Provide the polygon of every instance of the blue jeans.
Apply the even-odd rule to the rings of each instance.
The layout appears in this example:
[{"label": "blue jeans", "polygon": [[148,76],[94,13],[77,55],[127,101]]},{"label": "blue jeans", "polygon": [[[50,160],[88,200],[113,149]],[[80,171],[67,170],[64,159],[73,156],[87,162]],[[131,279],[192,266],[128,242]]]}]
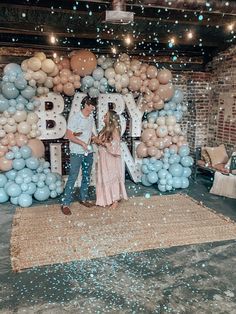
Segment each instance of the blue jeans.
[{"label": "blue jeans", "polygon": [[91,153],[86,156],[83,154],[75,154],[71,153],[70,156],[70,170],[67,182],[64,191],[64,193],[61,199],[63,205],[65,205],[69,206],[73,199],[74,186],[76,181],[79,174],[80,168],[82,165],[82,178],[81,185],[79,193],[79,200],[82,201],[86,201],[86,200],[88,196],[88,190],[90,182],[90,177],[93,161],[93,153]]}]

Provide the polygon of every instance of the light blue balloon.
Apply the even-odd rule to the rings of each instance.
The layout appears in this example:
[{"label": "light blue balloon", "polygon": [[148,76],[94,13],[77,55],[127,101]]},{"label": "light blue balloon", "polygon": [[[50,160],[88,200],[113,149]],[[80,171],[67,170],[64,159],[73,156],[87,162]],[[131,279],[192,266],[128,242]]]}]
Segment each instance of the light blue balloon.
[{"label": "light blue balloon", "polygon": [[52,190],[56,190],[56,186],[57,187],[55,183],[51,183],[49,186],[49,188],[52,192]]},{"label": "light blue balloon", "polygon": [[152,119],[156,120],[158,116],[158,111],[153,111],[147,114],[147,119],[150,120],[148,119]]},{"label": "light blue balloon", "polygon": [[144,164],[148,165],[149,163],[149,159],[148,158],[144,158],[142,161],[142,164]]},{"label": "light blue balloon", "polygon": [[62,179],[61,179],[56,182],[56,186],[62,186],[63,184]]},{"label": "light blue balloon", "polygon": [[174,111],[176,108],[176,103],[172,101],[170,101],[169,104],[171,110]]},{"label": "light blue balloon", "polygon": [[179,163],[181,159],[181,158],[178,154],[174,154],[173,156],[175,163]]},{"label": "light blue balloon", "polygon": [[20,152],[21,151],[19,151],[14,154],[14,155],[16,159],[18,159],[22,158],[22,156]]},{"label": "light blue balloon", "polygon": [[170,110],[170,106],[169,103],[165,103],[164,106],[164,110],[167,110],[165,111]]},{"label": "light blue balloon", "polygon": [[99,90],[93,87],[89,88],[89,89],[88,93],[91,98],[97,98],[99,95]]},{"label": "light blue balloon", "polygon": [[32,170],[28,168],[25,168],[23,169],[19,171],[18,170],[18,175],[24,177],[32,177],[34,174]]},{"label": "light blue balloon", "polygon": [[184,167],[188,167],[192,166],[194,162],[192,157],[190,156],[185,156],[181,158],[181,163]]},{"label": "light blue balloon", "polygon": [[174,176],[173,179],[173,186],[176,190],[177,189],[182,187],[182,177],[178,177]]},{"label": "light blue balloon", "polygon": [[3,112],[9,108],[9,103],[8,99],[6,99],[1,93],[0,95],[0,112]]},{"label": "light blue balloon", "polygon": [[93,85],[93,87],[94,87],[98,89],[100,89],[100,82],[99,81],[95,81]]},{"label": "light blue balloon", "polygon": [[21,103],[17,103],[16,108],[17,110],[22,111],[25,109],[25,105]]},{"label": "light blue balloon", "polygon": [[26,106],[28,110],[32,111],[33,109],[34,111],[34,106],[30,101]]},{"label": "light blue balloon", "polygon": [[178,89],[176,89],[174,93],[174,95],[172,99],[170,100],[176,103],[177,104],[182,102],[184,97],[182,91]]},{"label": "light blue balloon", "polygon": [[32,156],[32,150],[29,146],[25,145],[20,148],[20,152],[23,158],[26,159]]},{"label": "light blue balloon", "polygon": [[41,188],[45,186],[45,182],[41,180],[40,179],[37,183],[37,185],[40,189]]},{"label": "light blue balloon", "polygon": [[145,164],[141,166],[141,169],[142,173],[147,174],[149,173],[149,168],[148,170],[147,164],[146,166]]},{"label": "light blue balloon", "polygon": [[32,178],[29,176],[25,177],[24,177],[23,181],[24,179],[24,183],[28,184],[29,183],[32,181]]},{"label": "light blue balloon", "polygon": [[56,189],[56,191],[58,195],[62,193],[63,192],[63,188],[60,186],[59,185]]},{"label": "light blue balloon", "polygon": [[159,115],[160,116],[165,116],[166,115],[166,111],[164,110],[160,110]]},{"label": "light blue balloon", "polygon": [[39,166],[39,160],[35,157],[29,157],[31,158],[27,158],[25,162],[27,167],[30,169],[34,170],[38,168]]},{"label": "light blue balloon", "polygon": [[6,82],[2,84],[2,93],[4,96],[4,97],[8,99],[17,98],[19,94],[19,90],[17,89],[13,83],[9,82]]},{"label": "light blue balloon", "polygon": [[[45,181],[46,179],[46,175],[44,173],[39,175],[39,180],[41,181]],[[56,181],[56,180],[55,179],[55,181]]]},{"label": "light blue balloon", "polygon": [[171,148],[170,147],[169,151],[171,155],[174,155],[176,153],[175,149]]},{"label": "light blue balloon", "polygon": [[86,77],[82,78],[81,83],[84,88],[85,86],[85,89],[88,89],[93,86],[94,82],[94,80],[92,76],[84,76]]},{"label": "light blue balloon", "polygon": [[189,179],[185,177],[182,177],[182,186],[180,187],[184,188],[188,188],[189,186]]},{"label": "light blue balloon", "polygon": [[32,181],[36,183],[36,181],[37,183],[39,179],[39,175],[38,174],[34,174],[32,177]]},{"label": "light blue balloon", "polygon": [[155,157],[151,157],[149,160],[151,164],[152,162],[152,164],[156,162],[157,159]]},{"label": "light blue balloon", "polygon": [[149,163],[147,166],[150,172],[151,171],[155,171],[155,164],[154,164],[150,162]]},{"label": "light blue balloon", "polygon": [[17,102],[16,99],[10,99],[9,101],[9,105],[13,107],[16,107]]},{"label": "light blue balloon", "polygon": [[40,166],[36,169],[37,173],[42,173],[44,170],[42,166]]},{"label": "light blue balloon", "polygon": [[167,180],[163,178],[164,179],[160,179],[159,183],[162,185],[166,185],[167,181]]},{"label": "light blue balloon", "polygon": [[50,197],[52,198],[56,198],[57,196],[57,192],[54,190],[53,189],[50,193]]},{"label": "light blue balloon", "polygon": [[178,163],[173,163],[175,164],[170,165],[169,169],[170,175],[171,173],[173,177],[181,177],[183,173],[183,166]]},{"label": "light blue balloon", "polygon": [[44,187],[40,188],[38,187],[35,192],[34,195],[35,199],[39,201],[44,201],[48,199],[50,195],[50,191],[48,187],[48,186],[45,185]]},{"label": "light blue balloon", "polygon": [[147,180],[152,184],[157,183],[158,179],[158,176],[156,172],[151,172],[147,174]]},{"label": "light blue balloon", "polygon": [[162,169],[158,171],[158,176],[160,179],[164,179],[168,173],[169,172],[165,169]]},{"label": "light blue balloon", "polygon": [[19,147],[15,146],[14,145],[11,149],[11,151],[15,153],[19,151]]},{"label": "light blue balloon", "polygon": [[93,71],[92,75],[93,77],[96,81],[100,81],[104,76],[104,70],[102,68],[98,67]]},{"label": "light blue balloon", "polygon": [[188,156],[190,152],[190,150],[188,146],[187,145],[183,145],[179,148],[178,153],[181,157]]},{"label": "light blue balloon", "polygon": [[166,186],[165,186],[167,191],[171,191],[172,189],[172,185],[167,184]]},{"label": "light blue balloon", "polygon": [[11,106],[12,107],[10,107],[6,110],[12,115],[16,112],[16,108]]},{"label": "light blue balloon", "polygon": [[141,183],[145,186],[147,186],[147,187],[152,185],[148,180],[146,175],[142,175],[141,179]]},{"label": "light blue balloon", "polygon": [[166,192],[166,188],[165,185],[158,184],[158,187],[159,191],[164,192]]},{"label": "light blue balloon", "polygon": [[10,180],[13,181],[14,181],[17,175],[17,171],[13,169],[12,170],[5,172],[6,177]]},{"label": "light blue balloon", "polygon": [[188,167],[184,167],[183,170],[183,175],[182,176],[187,178],[188,177],[190,176],[192,172],[191,170],[192,169]]},{"label": "light blue balloon", "polygon": [[32,102],[35,108],[36,107],[37,107],[41,105],[41,101],[38,99],[34,99]]},{"label": "light blue balloon", "polygon": [[167,169],[165,170],[169,169],[169,165],[170,167],[169,163],[164,163],[163,165],[163,169]]},{"label": "light blue balloon", "polygon": [[15,179],[15,182],[18,184],[22,184],[24,181],[22,176],[18,175],[17,176]]},{"label": "light blue balloon", "polygon": [[173,111],[171,109],[166,111],[167,116],[172,116],[173,115]]},{"label": "light blue balloon", "polygon": [[19,206],[24,207],[24,208],[29,207],[31,206],[33,201],[32,196],[26,193],[22,193],[19,197],[18,200]]},{"label": "light blue balloon", "polygon": [[180,122],[182,119],[183,115],[181,111],[176,111],[175,110],[174,115],[176,118],[177,122]]},{"label": "light blue balloon", "polygon": [[21,95],[25,98],[29,100],[30,99],[34,97],[36,92],[36,89],[31,86],[27,86],[26,88],[21,91]]},{"label": "light blue balloon", "polygon": [[158,171],[162,169],[163,165],[163,162],[160,160],[156,160],[154,164],[154,171],[158,172]]},{"label": "light blue balloon", "polygon": [[20,170],[24,168],[26,163],[25,164],[25,160],[22,158],[18,158],[20,159],[14,159],[12,164],[13,168],[13,169],[18,170]]},{"label": "light blue balloon", "polygon": [[10,151],[6,153],[5,156],[6,159],[10,160],[14,159],[15,155],[12,151]]},{"label": "light blue balloon", "polygon": [[46,174],[50,173],[50,169],[48,168],[46,169],[45,170],[44,168],[43,173]]},{"label": "light blue balloon", "polygon": [[28,100],[21,95],[19,95],[16,99],[17,103],[19,104],[20,103],[24,105],[27,105],[28,104]]},{"label": "light blue balloon", "polygon": [[44,161],[42,165],[44,169],[49,168],[50,167],[50,163],[48,161]]},{"label": "light blue balloon", "polygon": [[167,176],[166,174],[166,179],[172,179],[174,177],[168,172]]},{"label": "light blue balloon", "polygon": [[33,195],[35,193],[37,188],[35,183],[31,182],[28,184],[28,189],[24,192],[31,195]]},{"label": "light blue balloon", "polygon": [[15,74],[20,74],[22,73],[22,69],[21,69],[20,65],[19,65],[15,63],[11,63],[7,64],[4,68],[4,74],[10,76],[8,75]]},{"label": "light blue balloon", "polygon": [[12,197],[11,196],[10,201],[13,205],[19,205],[18,202],[18,197]]},{"label": "light blue balloon", "polygon": [[22,192],[22,191],[19,185],[15,183],[11,183],[7,188],[6,190],[7,194],[11,197],[18,197]]},{"label": "light blue balloon", "polygon": [[105,87],[109,86],[108,85],[108,82],[106,78],[104,76],[102,79],[101,77],[100,84],[103,85]]},{"label": "light blue balloon", "polygon": [[3,203],[8,201],[9,199],[9,197],[6,192],[4,188],[0,188],[0,203]]},{"label": "light blue balloon", "polygon": [[167,180],[167,184],[171,186],[173,185],[173,179],[172,178],[168,178]]},{"label": "light blue balloon", "polygon": [[27,184],[23,182],[20,187],[23,192],[25,192],[28,188],[28,184]]},{"label": "light blue balloon", "polygon": [[107,91],[107,87],[106,87],[102,85],[100,85],[99,89],[100,93],[105,93]]},{"label": "light blue balloon", "polygon": [[21,76],[18,76],[15,81],[14,83],[17,89],[21,90],[25,89],[27,85],[27,81]]},{"label": "light blue balloon", "polygon": [[0,188],[6,187],[5,186],[7,182],[8,181],[6,176],[5,175],[0,173]]}]

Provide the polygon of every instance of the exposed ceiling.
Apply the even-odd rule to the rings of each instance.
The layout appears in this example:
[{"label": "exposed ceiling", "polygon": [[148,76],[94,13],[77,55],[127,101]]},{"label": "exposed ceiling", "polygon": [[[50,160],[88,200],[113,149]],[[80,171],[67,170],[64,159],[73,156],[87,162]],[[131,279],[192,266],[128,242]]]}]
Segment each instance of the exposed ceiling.
[{"label": "exposed ceiling", "polygon": [[[127,52],[133,55],[139,55],[144,58],[149,56],[153,58],[160,56],[169,60],[176,61],[204,64],[210,60],[218,51],[223,50],[236,42],[236,1],[172,0],[162,0],[126,1],[126,11],[131,11],[135,13],[134,22],[126,25],[104,23],[104,11],[113,9],[115,0],[112,7],[112,1],[83,1],[61,0],[54,1],[46,0],[17,0],[13,1],[1,0],[0,7],[0,43],[2,47],[17,47],[41,49],[51,51],[64,52],[82,48],[88,48],[98,53],[111,53],[111,47],[116,48],[117,52]],[[123,41],[128,35],[132,42],[129,46]],[[56,40],[55,45],[49,41],[52,35]]]}]

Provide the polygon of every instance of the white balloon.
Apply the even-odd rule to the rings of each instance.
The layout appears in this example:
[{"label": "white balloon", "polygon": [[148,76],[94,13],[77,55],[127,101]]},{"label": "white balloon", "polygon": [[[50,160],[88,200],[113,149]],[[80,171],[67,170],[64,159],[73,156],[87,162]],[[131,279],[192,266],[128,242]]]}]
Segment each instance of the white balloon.
[{"label": "white balloon", "polygon": [[156,123],[160,126],[164,126],[165,124],[165,117],[159,117],[156,119]]}]

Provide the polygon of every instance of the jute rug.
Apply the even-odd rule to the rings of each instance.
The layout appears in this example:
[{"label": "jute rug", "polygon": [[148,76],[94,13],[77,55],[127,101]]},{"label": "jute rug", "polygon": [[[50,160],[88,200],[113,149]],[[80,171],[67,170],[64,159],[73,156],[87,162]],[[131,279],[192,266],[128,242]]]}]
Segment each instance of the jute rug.
[{"label": "jute rug", "polygon": [[164,196],[154,196],[148,199],[141,197],[132,198],[125,202],[121,202],[116,210],[96,207],[88,209],[77,203],[72,204],[72,216],[66,216],[62,214],[58,205],[32,207],[27,209],[17,208],[13,223],[11,242],[11,251],[12,267],[14,271],[18,271],[36,266],[55,264],[115,255],[125,252],[132,252],[160,248],[233,239],[236,239],[236,224],[229,219],[217,214],[188,197],[180,194]]}]

